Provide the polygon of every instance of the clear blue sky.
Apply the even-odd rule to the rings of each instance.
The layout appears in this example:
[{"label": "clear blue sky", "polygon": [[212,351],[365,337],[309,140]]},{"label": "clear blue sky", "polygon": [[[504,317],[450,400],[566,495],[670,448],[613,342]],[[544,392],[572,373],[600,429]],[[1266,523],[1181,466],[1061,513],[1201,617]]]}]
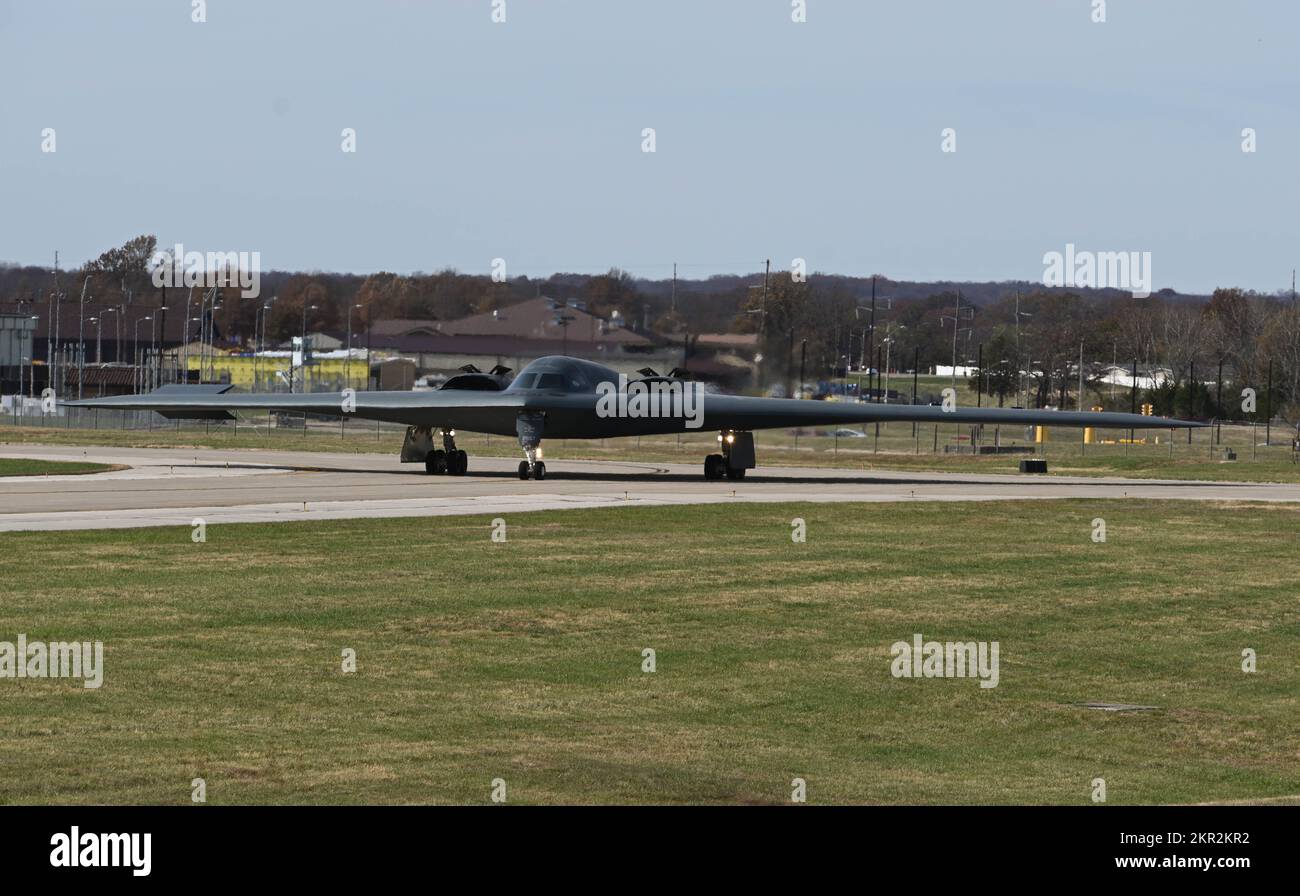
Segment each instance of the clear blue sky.
[{"label": "clear blue sky", "polygon": [[[492,258],[505,257],[509,275],[622,268],[647,276],[735,273],[805,257],[810,270],[914,279],[1040,279],[1043,253],[1064,248],[1152,251],[1155,287],[1206,292],[1218,285],[1281,289],[1300,260],[1296,204],[1300,194],[1300,5],[1283,1],[1110,0],[1106,24],[1091,23],[1091,0],[808,0],[808,23],[791,23],[790,0],[506,0],[507,23],[491,23],[491,0],[333,2],[208,0],[206,24],[191,23],[191,0],[0,0],[0,261],[45,264],[56,248],[75,265],[144,231],[197,250],[260,251],[264,269],[488,271]],[[1239,150],[1244,127],[1257,129],[1258,153]],[[957,154],[940,152],[941,130],[957,130]],[[41,129],[56,128],[57,153],[41,153]],[[339,151],[344,127],[357,129],[357,153]],[[657,131],[657,153],[640,151],[645,127]]]}]

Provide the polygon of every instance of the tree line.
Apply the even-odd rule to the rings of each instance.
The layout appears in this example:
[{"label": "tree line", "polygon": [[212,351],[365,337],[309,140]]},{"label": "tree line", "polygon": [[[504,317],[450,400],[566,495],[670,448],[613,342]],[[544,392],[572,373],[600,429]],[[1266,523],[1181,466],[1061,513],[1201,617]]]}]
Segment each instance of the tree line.
[{"label": "tree line", "polygon": [[[983,366],[970,382],[995,403],[1128,408],[1131,398],[1099,382],[1104,365],[1169,369],[1167,381],[1140,396],[1162,414],[1204,418],[1240,418],[1242,388],[1255,389],[1261,411],[1268,405],[1292,419],[1300,415],[1300,309],[1288,291],[1266,294],[1225,286],[1204,297],[1165,290],[1142,299],[1116,290],[1051,289],[1035,283],[912,283],[888,279],[817,274],[800,277],[788,271],[676,281],[637,278],[615,268],[599,275],[560,273],[544,278],[513,277],[500,282],[489,276],[446,269],[427,274],[262,271],[260,296],[243,298],[235,286],[222,287],[214,318],[222,343],[251,345],[264,309],[267,341],[282,341],[300,332],[306,306],[309,330],[344,334],[350,314],[355,338],[374,321],[398,318],[448,320],[504,307],[539,296],[578,301],[599,317],[621,316],[628,327],[670,343],[689,346],[693,336],[710,332],[752,333],[758,337],[763,383],[792,382],[802,369],[807,379],[825,379],[885,367],[898,374],[940,365]],[[89,304],[159,306],[164,298],[150,275],[157,239],[145,234],[59,275],[59,289],[75,302],[85,284]],[[53,288],[53,273],[47,267],[0,266],[0,302],[45,302]],[[1084,397],[1078,396],[1079,355],[1083,354]]]}]

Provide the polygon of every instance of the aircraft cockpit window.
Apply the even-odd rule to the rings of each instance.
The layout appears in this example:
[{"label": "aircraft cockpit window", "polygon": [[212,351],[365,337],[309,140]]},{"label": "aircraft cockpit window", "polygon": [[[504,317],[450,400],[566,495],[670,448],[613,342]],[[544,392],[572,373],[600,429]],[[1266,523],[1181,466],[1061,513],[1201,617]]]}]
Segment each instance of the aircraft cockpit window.
[{"label": "aircraft cockpit window", "polygon": [[543,363],[538,365],[540,369],[524,371],[509,387],[511,391],[542,391],[576,393],[592,392],[594,388],[587,371],[577,364],[553,364]]},{"label": "aircraft cockpit window", "polygon": [[547,372],[539,374],[536,389],[546,390],[574,392],[582,391],[584,387],[582,379],[574,373]]}]

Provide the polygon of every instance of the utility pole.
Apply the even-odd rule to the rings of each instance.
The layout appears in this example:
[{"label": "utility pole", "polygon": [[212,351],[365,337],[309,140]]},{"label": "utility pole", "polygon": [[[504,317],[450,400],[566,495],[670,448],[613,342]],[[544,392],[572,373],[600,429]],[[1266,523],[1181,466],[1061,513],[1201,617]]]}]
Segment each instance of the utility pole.
[{"label": "utility pole", "polygon": [[1217,417],[1223,413],[1222,395],[1223,381],[1223,367],[1224,359],[1221,354],[1218,364],[1218,368],[1216,388],[1216,401],[1215,416]]},{"label": "utility pole", "polygon": [[1110,377],[1111,381],[1110,399],[1113,405],[1115,398],[1115,389],[1117,377],[1117,340],[1113,340],[1113,357]]},{"label": "utility pole", "polygon": [[[868,351],[866,361],[870,364],[870,359],[876,354],[875,349],[874,335],[876,312],[876,276],[873,275],[872,279],[871,298],[871,306],[869,326]],[[878,369],[873,374],[869,374],[869,389],[874,388],[871,384],[875,382],[879,374]]]},{"label": "utility pole", "polygon": [[[957,291],[956,305],[952,319],[954,323],[954,329],[952,353],[951,386],[955,391],[956,385],[956,377],[958,337],[960,332],[961,308],[961,301],[960,290]],[[945,315],[941,315],[941,324],[949,318]],[[968,333],[968,340],[967,351],[969,351],[969,330]]]},{"label": "utility pole", "polygon": [[862,333],[860,352],[860,358],[858,384],[859,388],[858,401],[865,401],[866,397],[862,391],[862,375],[867,365],[866,353],[867,345],[867,331],[864,329]]},{"label": "utility pole", "polygon": [[[919,345],[914,347],[913,378],[913,383],[911,403],[914,407],[917,403],[918,389],[919,365]],[[915,419],[912,424],[914,441],[917,436],[917,424]]]},{"label": "utility pole", "polygon": [[802,398],[803,386],[805,371],[806,353],[807,341],[806,338],[801,341],[801,350],[800,373],[798,386],[799,398]]},{"label": "utility pole", "polygon": [[675,262],[673,265],[672,286],[670,303],[671,311],[675,314],[677,310],[675,296],[677,280],[677,266]]},{"label": "utility pole", "polygon": [[[758,345],[758,352],[761,354],[766,352],[765,340],[766,304],[769,288],[770,268],[770,259],[766,259],[761,301],[759,313],[760,319]],[[760,388],[765,385],[765,379],[760,365],[758,373]]]},{"label": "utility pole", "polygon": [[1082,339],[1080,345],[1079,365],[1078,396],[1076,410],[1082,411],[1083,407],[1084,387],[1084,342]]},{"label": "utility pole", "polygon": [[1268,366],[1266,396],[1265,395],[1266,408],[1265,412],[1266,416],[1266,428],[1265,447],[1271,446],[1270,434],[1271,436],[1271,418],[1272,414],[1271,401],[1273,363],[1270,359]]},{"label": "utility pole", "polygon": [[[305,392],[306,380],[306,338],[307,318],[309,306],[305,294],[304,296],[302,314],[302,318],[300,344],[300,352],[299,356],[302,379],[302,389],[300,390]],[[291,374],[290,381],[291,393],[293,390],[294,378]]]},{"label": "utility pole", "polygon": [[78,365],[78,385],[77,394],[78,400],[82,398],[83,390],[85,343],[84,331],[86,294],[89,280],[88,274],[83,281],[83,288],[81,292],[79,304],[79,323],[77,359]]},{"label": "utility pole", "polygon": [[61,313],[61,296],[58,279],[59,272],[58,251],[55,250],[54,279],[54,287],[52,323],[53,337],[50,355],[47,359],[47,364],[52,364],[52,381],[47,378],[47,384],[55,390],[55,394],[59,395],[61,386],[60,379],[61,365],[58,361]]},{"label": "utility pole", "polygon": [[954,334],[953,338],[951,387],[955,390],[956,382],[956,370],[957,350],[960,316],[960,300],[961,302],[960,289],[957,290],[954,318]]},{"label": "utility pole", "polygon": [[[786,372],[788,381],[793,379],[793,352],[794,330],[792,325],[789,334],[789,341],[787,359],[787,365]],[[792,382],[790,390],[787,394],[788,397],[793,397],[793,386]]]},{"label": "utility pole", "polygon": [[1016,335],[1017,375],[1017,394],[1023,393],[1020,398],[1022,408],[1028,405],[1024,383],[1024,373],[1021,369],[1023,358],[1021,354],[1021,334],[1020,323],[1022,316],[1032,316],[1031,312],[1020,312],[1020,294],[1018,288],[1015,293],[1016,297],[1015,313]]},{"label": "utility pole", "polygon": [[[883,367],[883,360],[884,346],[882,345],[876,347],[876,368],[877,372],[875,389],[876,393],[876,403],[883,403],[883,390],[880,372]],[[879,421],[877,421],[877,431],[879,426]]]},{"label": "utility pole", "polygon": [[[1131,406],[1130,413],[1137,414],[1137,375],[1138,369],[1137,360],[1135,359],[1132,366],[1132,375]],[[1132,443],[1134,436],[1134,430],[1130,427],[1129,434],[1129,443]],[[1126,457],[1127,455],[1127,445],[1126,447]]]}]

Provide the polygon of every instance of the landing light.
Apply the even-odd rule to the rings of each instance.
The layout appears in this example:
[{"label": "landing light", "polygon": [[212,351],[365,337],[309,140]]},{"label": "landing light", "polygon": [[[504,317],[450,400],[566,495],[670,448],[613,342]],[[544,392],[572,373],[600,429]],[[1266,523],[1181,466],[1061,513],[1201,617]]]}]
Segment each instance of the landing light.
[{"label": "landing light", "polygon": [[735,434],[727,434],[726,438],[726,442],[729,444],[734,443],[735,439]]}]

